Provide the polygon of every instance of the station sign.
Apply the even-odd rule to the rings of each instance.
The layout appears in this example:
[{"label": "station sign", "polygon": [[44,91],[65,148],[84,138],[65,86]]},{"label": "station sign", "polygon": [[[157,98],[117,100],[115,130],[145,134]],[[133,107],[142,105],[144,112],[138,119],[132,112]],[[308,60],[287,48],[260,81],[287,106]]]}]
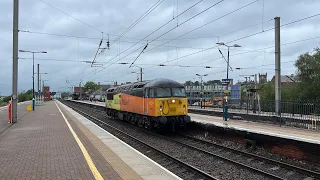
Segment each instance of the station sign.
[{"label": "station sign", "polygon": [[221,83],[222,81],[222,85],[229,85],[231,81],[231,79],[222,79]]}]

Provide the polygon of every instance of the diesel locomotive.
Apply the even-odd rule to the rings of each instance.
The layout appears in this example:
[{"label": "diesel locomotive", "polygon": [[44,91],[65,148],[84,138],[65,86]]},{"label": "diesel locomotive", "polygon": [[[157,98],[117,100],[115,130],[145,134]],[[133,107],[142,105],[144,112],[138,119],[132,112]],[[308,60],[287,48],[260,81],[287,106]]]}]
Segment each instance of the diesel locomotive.
[{"label": "diesel locomotive", "polygon": [[169,79],[165,79],[157,79],[132,83],[110,88],[107,90],[106,99],[106,107],[107,115],[114,118],[129,122],[136,125],[149,129],[168,129],[171,131],[177,131],[177,130],[185,127],[190,121],[190,116],[188,116],[188,101],[186,95],[184,86],[180,83]]}]

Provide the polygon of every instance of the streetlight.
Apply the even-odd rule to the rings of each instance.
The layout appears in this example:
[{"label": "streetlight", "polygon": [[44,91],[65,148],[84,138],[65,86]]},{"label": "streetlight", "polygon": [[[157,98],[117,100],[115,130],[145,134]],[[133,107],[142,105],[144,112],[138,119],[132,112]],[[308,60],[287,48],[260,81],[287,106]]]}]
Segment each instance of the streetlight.
[{"label": "streetlight", "polygon": [[41,74],[49,74],[47,73],[36,73],[34,74],[39,74],[40,78],[38,76],[38,92],[40,95],[41,89]]},{"label": "streetlight", "polygon": [[[228,75],[230,66],[229,65],[229,57],[230,47],[241,47],[241,46],[237,44],[231,45],[233,46],[226,45],[226,44],[222,42],[219,42],[215,44],[222,45],[228,47],[227,65],[227,81],[229,85],[229,79]],[[225,111],[224,109],[225,117],[225,121],[227,121],[228,117],[228,105],[227,96],[225,96]],[[221,51],[219,49],[220,54],[224,57]],[[228,85],[226,85],[226,90],[228,90]]]},{"label": "streetlight", "polygon": [[201,83],[201,95],[200,106],[202,109],[202,101],[203,87],[203,82],[202,78],[203,76],[207,76],[208,74],[201,75],[199,74],[195,74],[200,77]]},{"label": "streetlight", "polygon": [[[228,79],[229,65],[229,56],[230,52],[229,54],[230,48],[231,47],[241,47],[241,46],[237,44],[231,45],[233,46],[226,45],[226,44],[222,42],[219,42],[215,44],[222,45],[228,47],[228,51],[227,62],[227,79]],[[219,51],[223,57],[223,55],[222,52],[219,50]]]},{"label": "streetlight", "polygon": [[140,68],[140,73],[136,72],[130,72],[133,73],[140,74],[140,82],[142,82],[142,76],[143,72],[142,71],[142,67],[141,67],[135,66],[139,68]]},{"label": "streetlight", "polygon": [[33,82],[33,97],[32,102],[33,112],[35,107],[35,101],[34,103],[35,99],[34,86],[34,73],[35,75],[34,70],[34,54],[37,53],[48,53],[45,51],[33,51],[19,50],[19,52],[28,52],[33,54],[33,76],[32,74]]}]

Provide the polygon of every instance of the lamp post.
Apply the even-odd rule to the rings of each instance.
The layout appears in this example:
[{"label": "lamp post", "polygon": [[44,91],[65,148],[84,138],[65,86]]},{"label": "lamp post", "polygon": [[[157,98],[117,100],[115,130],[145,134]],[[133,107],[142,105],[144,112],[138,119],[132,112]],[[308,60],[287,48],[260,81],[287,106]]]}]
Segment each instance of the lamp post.
[{"label": "lamp post", "polygon": [[[237,44],[231,45],[233,46],[226,45],[226,44],[222,42],[219,42],[215,44],[222,45],[228,47],[227,63],[227,78],[228,80],[229,67],[230,69],[229,64],[229,56],[230,52],[229,54],[230,50],[230,47],[241,47],[241,46]],[[219,51],[223,57],[223,55],[222,52],[219,50]]]},{"label": "lamp post", "polygon": [[203,76],[207,76],[208,74],[201,75],[199,74],[195,74],[200,77],[201,85],[201,90],[200,94],[201,94],[200,106],[202,109],[202,101],[203,87],[203,82],[202,78]]},{"label": "lamp post", "polygon": [[39,74],[40,78],[38,80],[38,93],[42,92],[41,91],[41,74],[49,74],[47,73],[36,73],[34,74]]},{"label": "lamp post", "polygon": [[49,74],[47,73],[40,73],[39,70],[39,65],[38,68],[38,73],[34,73],[38,75],[38,81],[37,79],[38,83],[37,82],[38,86],[37,88],[38,96],[36,99],[35,97],[35,104],[39,103],[42,104],[43,100],[41,94],[42,90],[41,92],[41,74]]},{"label": "lamp post", "polygon": [[[219,42],[215,44],[222,45],[228,47],[227,63],[227,81],[229,85],[229,68],[230,68],[229,64],[230,48],[231,47],[241,47],[241,46],[237,44],[231,45],[233,46],[226,45],[226,44],[222,42]],[[226,122],[228,118],[228,105],[227,94],[225,97],[225,101],[224,116],[225,114],[224,118]],[[221,51],[219,49],[220,54],[224,57]],[[226,85],[226,90],[228,90],[228,85]]]},{"label": "lamp post", "polygon": [[141,83],[142,81],[143,68],[135,65],[136,68],[137,66],[140,70],[140,72],[139,73],[137,72],[130,72],[132,73],[140,74],[140,79],[139,77]]},{"label": "lamp post", "polygon": [[37,53],[48,53],[45,51],[33,51],[19,50],[19,52],[28,52],[33,54],[33,76],[32,74],[33,82],[33,93],[32,106],[33,112],[35,108],[35,100],[34,85],[34,73],[35,75],[34,70],[34,54]]}]

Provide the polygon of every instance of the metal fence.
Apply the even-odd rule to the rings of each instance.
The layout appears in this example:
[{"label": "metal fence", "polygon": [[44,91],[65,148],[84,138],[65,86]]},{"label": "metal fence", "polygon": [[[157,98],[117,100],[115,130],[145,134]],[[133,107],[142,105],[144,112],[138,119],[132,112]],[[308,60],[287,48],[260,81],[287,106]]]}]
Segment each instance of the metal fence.
[{"label": "metal fence", "polygon": [[[246,120],[259,122],[276,124],[282,126],[288,126],[300,128],[316,130],[320,131],[320,100],[315,100],[311,101],[281,101],[280,106],[280,112],[278,113],[275,112],[275,101],[264,101],[260,102],[260,107],[257,102],[253,101],[254,102],[240,101],[235,102],[229,101],[228,104],[228,113],[230,118],[235,119],[242,119]],[[211,104],[213,105],[206,105],[205,107],[198,105],[189,105],[190,110],[198,113],[211,114],[210,111],[215,115],[219,116],[223,116],[223,105]]]}]

